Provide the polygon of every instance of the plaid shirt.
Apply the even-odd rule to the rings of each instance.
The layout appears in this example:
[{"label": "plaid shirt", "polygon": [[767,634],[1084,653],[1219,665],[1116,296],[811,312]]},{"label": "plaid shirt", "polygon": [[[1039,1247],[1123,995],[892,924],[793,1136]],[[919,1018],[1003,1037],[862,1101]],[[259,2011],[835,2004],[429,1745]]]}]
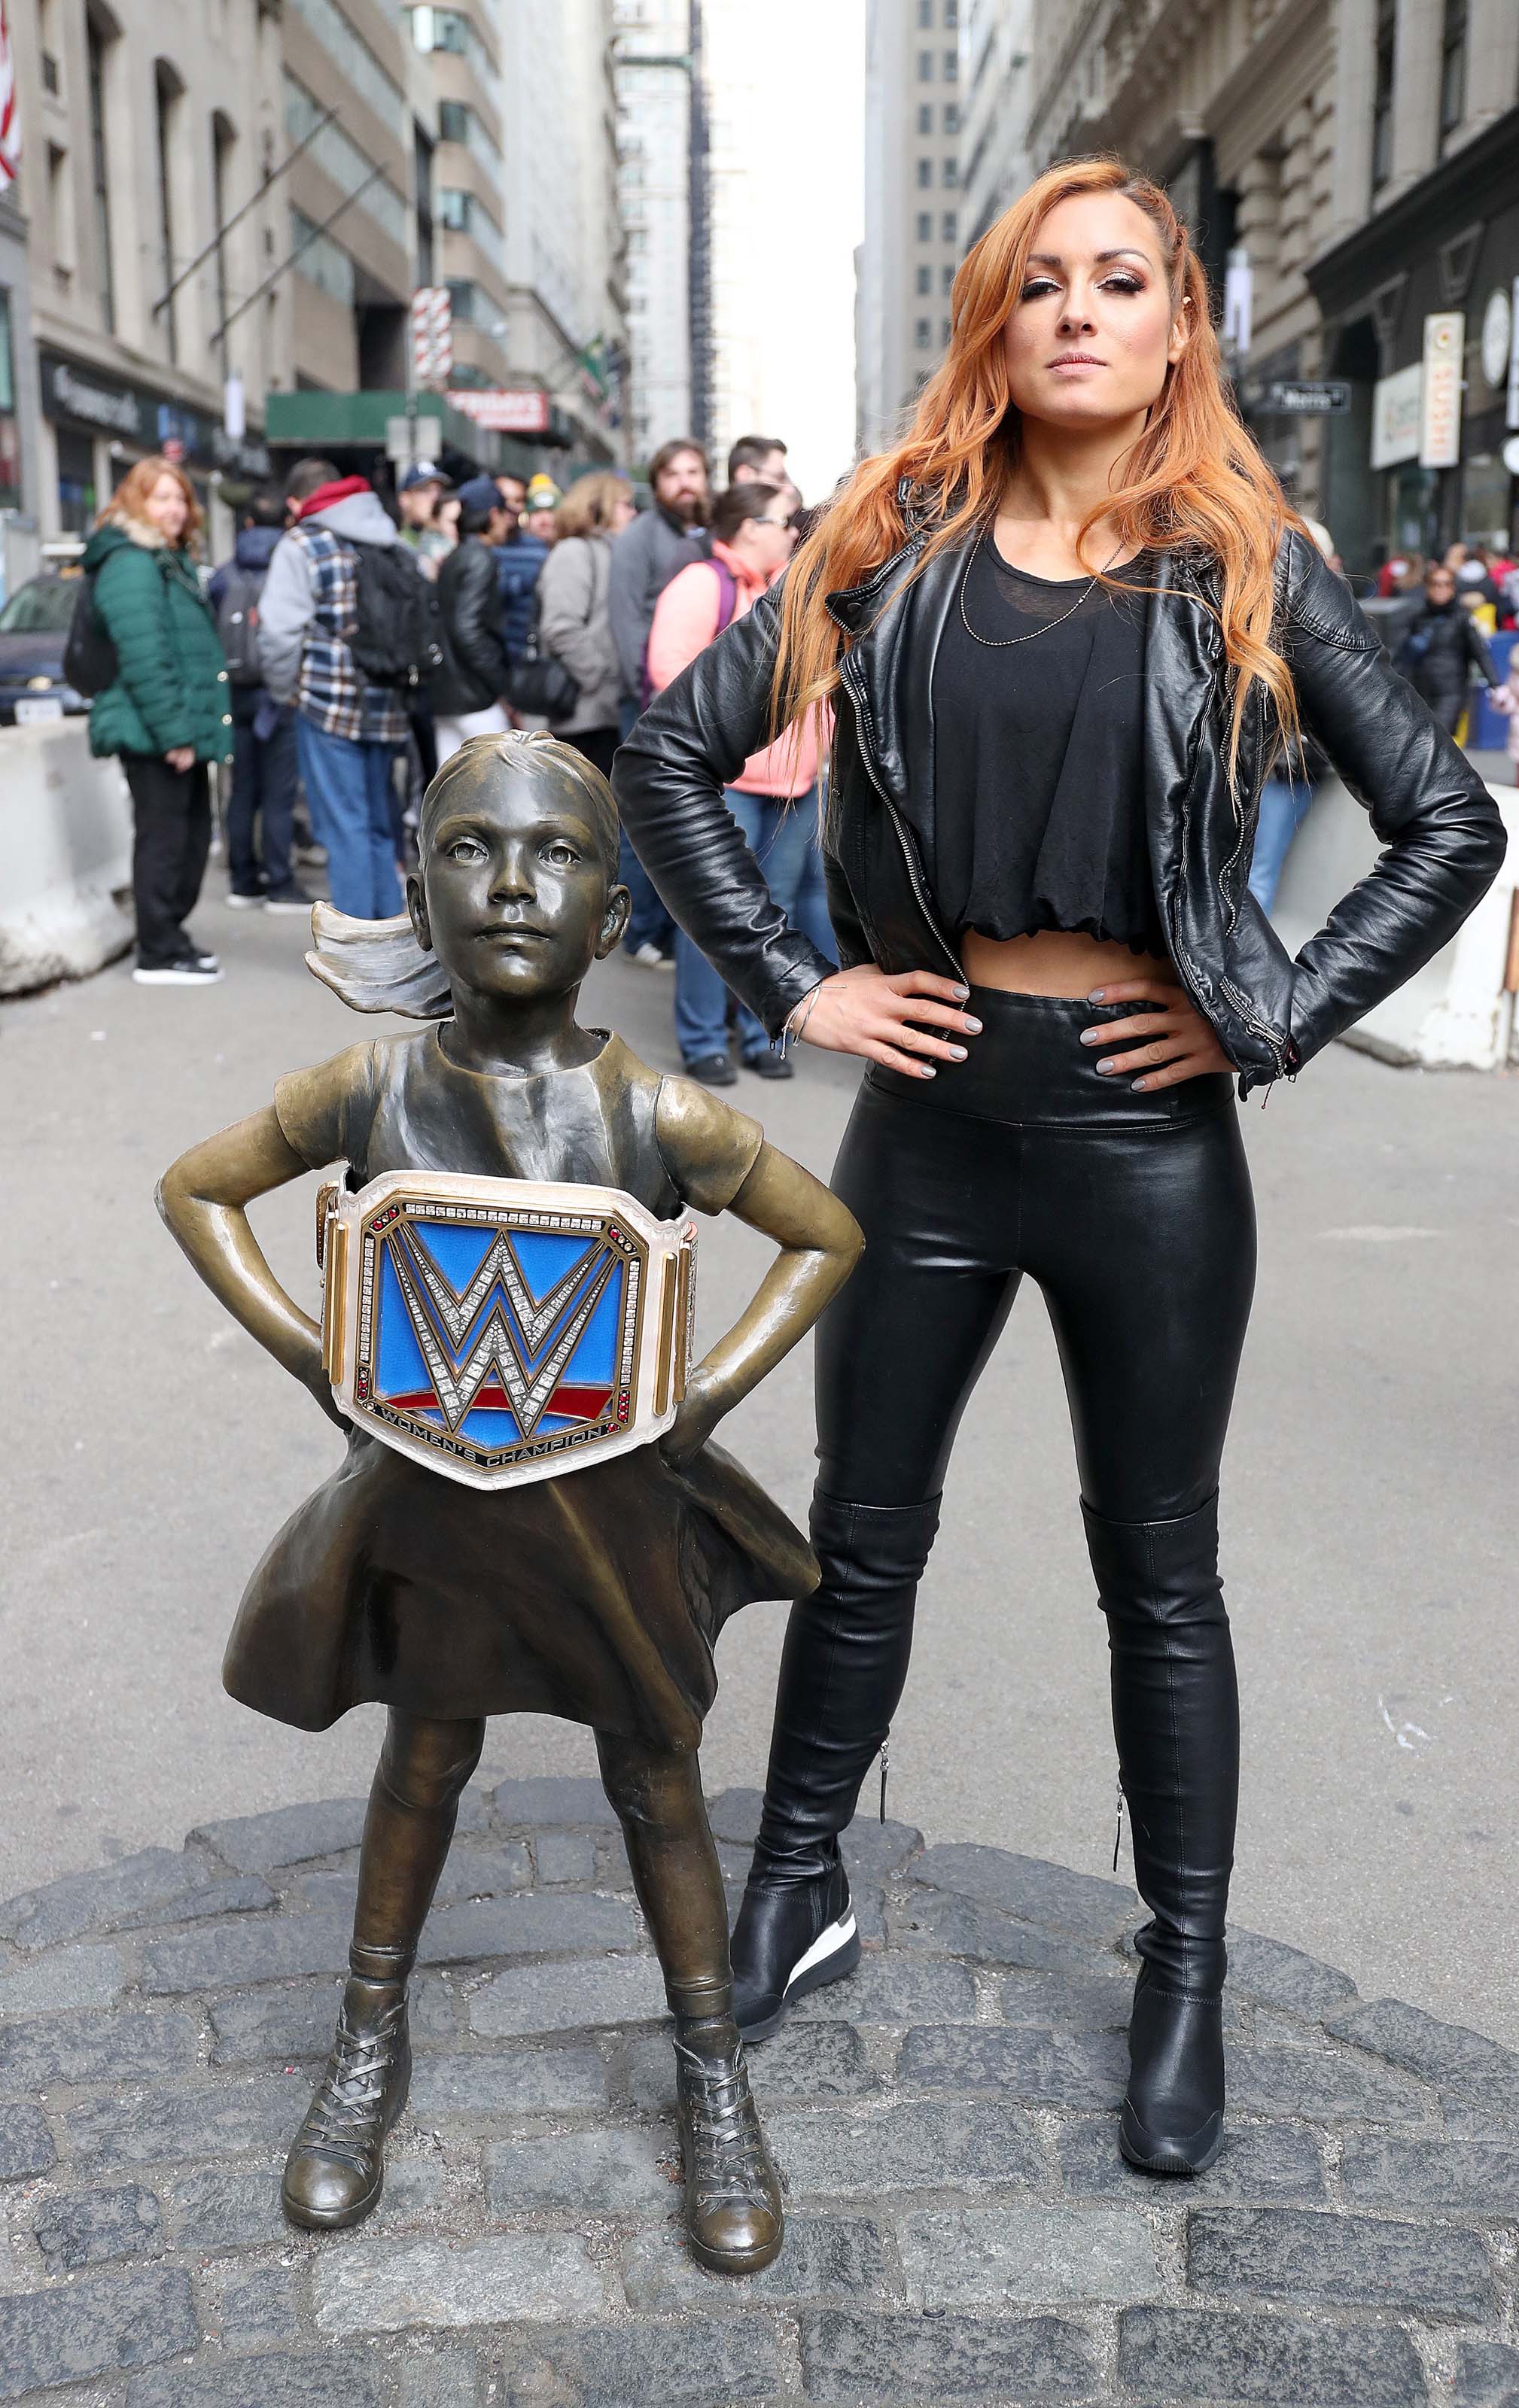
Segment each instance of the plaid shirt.
[{"label": "plaid shirt", "polygon": [[315,525],[295,527],[289,536],[309,556],[315,618],[303,641],[296,703],[301,713],[326,732],[350,739],[403,744],[411,735],[409,719],[394,689],[364,684],[349,646],[357,625],[356,553],[330,530]]}]

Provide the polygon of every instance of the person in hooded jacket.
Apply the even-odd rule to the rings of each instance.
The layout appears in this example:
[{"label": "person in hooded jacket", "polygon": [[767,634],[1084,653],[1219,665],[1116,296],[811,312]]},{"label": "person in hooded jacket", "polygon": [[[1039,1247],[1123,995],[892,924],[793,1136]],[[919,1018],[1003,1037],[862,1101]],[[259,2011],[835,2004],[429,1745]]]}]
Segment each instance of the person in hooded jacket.
[{"label": "person in hooded jacket", "polygon": [[259,606],[269,561],[286,525],[285,504],[278,492],[258,491],[244,503],[232,560],[219,567],[210,580],[209,595],[227,658],[232,719],[233,782],[226,821],[229,886],[227,901],[234,908],[267,908],[277,912],[309,913],[311,900],[297,882],[292,864],[293,823],[297,783],[295,721],[292,710],[276,703],[265,684],[258,652]]},{"label": "person in hooded jacket", "polygon": [[134,464],[101,513],[82,556],[97,615],[116,651],[118,674],[93,699],[90,715],[91,753],[119,756],[131,795],[134,817],[133,882],[137,915],[137,982],[197,986],[221,979],[217,958],[195,946],[183,924],[198,898],[212,831],[208,765],[225,763],[233,750],[227,672],[216,624],[193,556],[202,515],[194,489],[181,468],[158,454]]},{"label": "person in hooded jacket", "polygon": [[298,514],[271,556],[261,603],[259,649],[266,682],[276,700],[296,708],[297,759],[315,833],[327,853],[331,899],[340,910],[358,919],[390,919],[403,910],[392,808],[395,761],[409,740],[409,721],[398,690],[366,682],[349,643],[357,629],[357,543],[380,547],[399,543],[397,528],[366,479],[340,476],[330,461],[299,462],[285,489]]},{"label": "person in hooded jacket", "polygon": [[1425,575],[1423,606],[1408,626],[1397,653],[1396,665],[1448,734],[1454,735],[1465,710],[1471,669],[1475,668],[1491,691],[1501,689],[1486,642],[1457,594],[1457,571],[1446,563],[1431,563]]},{"label": "person in hooded jacket", "polygon": [[504,733],[510,724],[503,700],[509,671],[508,656],[501,637],[495,548],[505,540],[509,514],[493,480],[485,475],[466,481],[459,489],[459,539],[437,573],[444,662],[429,686],[439,766],[472,736]]}]

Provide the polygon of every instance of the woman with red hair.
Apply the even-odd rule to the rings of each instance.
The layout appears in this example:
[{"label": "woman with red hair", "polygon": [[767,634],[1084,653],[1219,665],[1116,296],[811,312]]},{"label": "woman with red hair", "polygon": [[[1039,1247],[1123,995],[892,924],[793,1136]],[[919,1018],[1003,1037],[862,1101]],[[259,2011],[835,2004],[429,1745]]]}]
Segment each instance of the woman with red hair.
[{"label": "woman with red hair", "polygon": [[133,465],[100,515],[82,556],[96,614],[116,653],[116,675],[94,695],[90,713],[90,748],[95,755],[118,754],[131,793],[134,817],[133,881],[137,920],[136,981],[149,984],[203,985],[221,979],[216,957],[197,949],[184,924],[199,896],[211,835],[209,764],[229,762],[232,751],[230,695],[224,655],[194,555],[202,513],[190,480],[177,465],[154,454]]},{"label": "woman with red hair", "polygon": [[[1118,1761],[1145,1905],[1120,2147],[1154,2174],[1196,2174],[1222,2144],[1224,1924],[1237,1790],[1238,1703],[1217,1565],[1218,1475],[1253,1281],[1253,1214],[1233,1096],[1288,1077],[1446,942],[1489,884],[1504,851],[1500,816],[1476,774],[1388,662],[1234,414],[1196,256],[1164,192],[1109,158],[1049,170],[972,250],[955,279],[950,343],[902,442],[859,467],[775,588],[657,698],[617,756],[616,793],[630,836],[668,906],[770,1031],[862,1056],[869,1065],[833,1179],[865,1230],[863,1264],[818,1327],[816,1546],[824,1577],[788,1629],[762,1823],[732,1948],[742,2026],[760,2036],[800,1993],[850,1971],[860,1948],[837,1842],[904,1684],[915,1601],[956,1426],[1025,1273],[1044,1291],[1072,1412],[1088,1547],[1108,1630]],[[1309,733],[1369,809],[1383,854],[1293,961],[1247,891],[1258,794],[1275,756]],[[765,737],[827,702],[836,720],[824,845],[840,971],[786,922],[721,803],[722,786]]]}]

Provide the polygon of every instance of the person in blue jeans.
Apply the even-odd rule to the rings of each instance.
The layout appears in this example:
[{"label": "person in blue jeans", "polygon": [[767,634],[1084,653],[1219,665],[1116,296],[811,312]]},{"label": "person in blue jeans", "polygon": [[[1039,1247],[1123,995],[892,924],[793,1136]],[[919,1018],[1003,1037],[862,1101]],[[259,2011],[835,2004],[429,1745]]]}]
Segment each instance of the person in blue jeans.
[{"label": "person in blue jeans", "polygon": [[1251,895],[1268,917],[1272,911],[1286,857],[1296,833],[1311,805],[1323,761],[1309,748],[1300,745],[1280,759],[1260,791],[1256,836],[1248,884]]},{"label": "person in blue jeans", "polygon": [[[730,787],[724,797],[781,909],[794,921],[806,886],[817,837],[817,815],[816,788],[796,797],[759,795]],[[674,939],[676,977],[674,1006],[675,1033],[683,1060],[687,1066],[727,1057],[729,993],[723,981],[693,941],[677,926]],[[771,1050],[768,1033],[747,1007],[739,1006],[736,1027],[739,1051],[745,1066],[763,1076],[774,1076],[782,1057]]]},{"label": "person in blue jeans", "polygon": [[266,683],[276,703],[294,703],[298,765],[315,835],[327,853],[330,899],[347,916],[363,919],[394,918],[403,908],[393,812],[396,763],[411,734],[398,690],[367,683],[349,646],[357,625],[357,543],[386,546],[399,541],[395,526],[364,478],[341,478],[329,461],[298,463],[285,489],[299,514],[271,556],[260,605],[259,654]]}]

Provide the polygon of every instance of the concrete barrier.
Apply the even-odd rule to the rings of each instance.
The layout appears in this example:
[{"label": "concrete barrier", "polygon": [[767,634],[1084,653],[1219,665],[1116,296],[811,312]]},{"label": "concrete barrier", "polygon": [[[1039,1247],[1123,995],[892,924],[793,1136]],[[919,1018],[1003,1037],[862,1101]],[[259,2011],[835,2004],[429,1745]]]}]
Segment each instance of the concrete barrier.
[{"label": "concrete barrier", "polygon": [[[1396,1063],[1434,1068],[1501,1068],[1507,1065],[1514,1034],[1513,996],[1503,992],[1513,896],[1519,879],[1519,794],[1512,786],[1489,785],[1509,828],[1509,850],[1497,881],[1460,932],[1420,973],[1349,1031],[1345,1040]],[[1293,954],[1324,926],[1334,906],[1374,864],[1380,851],[1367,813],[1334,778],[1321,786],[1287,857],[1272,918],[1278,934]]]},{"label": "concrete barrier", "polygon": [[132,818],[129,793],[117,760],[90,757],[86,719],[80,717],[0,730],[0,995],[17,994],[94,971],[128,949],[135,934],[130,895]]}]

